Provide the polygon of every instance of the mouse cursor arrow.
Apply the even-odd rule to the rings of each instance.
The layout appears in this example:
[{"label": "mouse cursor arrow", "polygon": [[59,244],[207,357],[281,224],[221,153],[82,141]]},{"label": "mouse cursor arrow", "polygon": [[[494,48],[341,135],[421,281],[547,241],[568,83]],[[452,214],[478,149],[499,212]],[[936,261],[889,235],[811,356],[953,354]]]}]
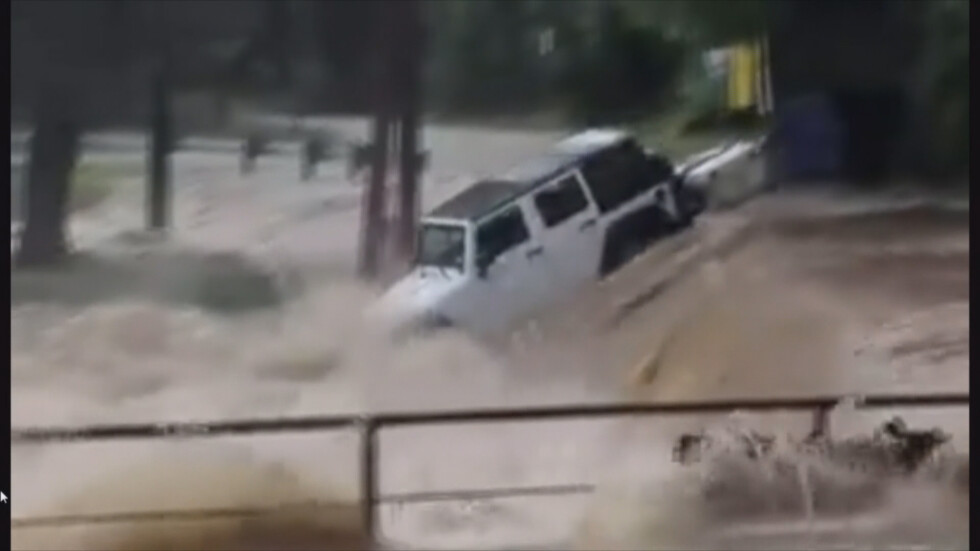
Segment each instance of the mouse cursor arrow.
[{"label": "mouse cursor arrow", "polygon": [[0,503],[7,503],[9,499],[7,495],[1,491],[0,492]]}]

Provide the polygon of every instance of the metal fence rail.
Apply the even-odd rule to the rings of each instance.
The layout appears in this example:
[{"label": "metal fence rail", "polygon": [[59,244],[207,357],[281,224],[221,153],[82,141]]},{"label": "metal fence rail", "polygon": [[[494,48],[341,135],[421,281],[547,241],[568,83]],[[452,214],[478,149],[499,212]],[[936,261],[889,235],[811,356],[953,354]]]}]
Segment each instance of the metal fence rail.
[{"label": "metal fence rail", "polygon": [[[378,540],[376,510],[379,504],[483,499],[542,495],[564,495],[591,492],[594,488],[587,484],[514,488],[475,489],[440,492],[419,492],[397,495],[381,495],[378,490],[378,431],[387,427],[447,424],[556,420],[621,416],[672,415],[708,413],[795,411],[813,411],[815,429],[828,431],[828,412],[847,398],[838,396],[803,398],[746,399],[741,400],[546,406],[523,408],[504,408],[321,416],[205,422],[100,425],[75,428],[53,427],[15,429],[11,431],[11,445],[127,439],[212,437],[230,435],[356,429],[360,430],[361,511],[364,528]],[[252,516],[282,511],[284,505],[277,508],[193,511],[166,511],[57,517],[12,518],[11,528],[114,522],[127,522],[170,519],[192,519]],[[947,393],[919,395],[873,395],[854,398],[855,408],[862,409],[969,406],[969,393]],[[342,504],[304,502],[291,504],[287,507],[336,507]]]}]

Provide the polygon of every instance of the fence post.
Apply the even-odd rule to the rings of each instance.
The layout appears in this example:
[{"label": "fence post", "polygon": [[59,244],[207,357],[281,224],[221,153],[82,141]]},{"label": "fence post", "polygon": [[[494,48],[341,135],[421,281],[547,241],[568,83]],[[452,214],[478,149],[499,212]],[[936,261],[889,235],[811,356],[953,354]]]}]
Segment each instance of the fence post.
[{"label": "fence post", "polygon": [[365,532],[373,541],[378,541],[375,508],[378,501],[378,463],[377,434],[378,426],[374,418],[365,415],[361,422],[361,448],[360,458],[361,480],[361,511],[362,525]]}]

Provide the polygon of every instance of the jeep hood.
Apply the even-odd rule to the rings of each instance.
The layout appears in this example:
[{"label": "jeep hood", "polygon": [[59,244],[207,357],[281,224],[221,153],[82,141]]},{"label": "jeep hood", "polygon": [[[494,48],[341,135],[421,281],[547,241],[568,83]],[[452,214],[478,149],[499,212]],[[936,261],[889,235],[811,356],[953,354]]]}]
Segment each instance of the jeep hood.
[{"label": "jeep hood", "polygon": [[369,311],[372,317],[381,317],[386,323],[402,324],[429,313],[438,312],[441,306],[465,284],[465,276],[456,269],[423,266],[415,268],[389,288],[371,307]]}]

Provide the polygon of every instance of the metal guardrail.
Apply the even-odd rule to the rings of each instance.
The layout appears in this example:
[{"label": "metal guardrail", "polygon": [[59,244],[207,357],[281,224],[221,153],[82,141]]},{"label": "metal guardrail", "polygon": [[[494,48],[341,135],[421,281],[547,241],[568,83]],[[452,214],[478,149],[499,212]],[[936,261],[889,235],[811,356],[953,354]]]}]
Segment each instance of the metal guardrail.
[{"label": "metal guardrail", "polygon": [[[595,488],[589,484],[512,488],[478,489],[441,492],[420,492],[397,495],[380,495],[378,485],[379,456],[378,431],[387,427],[447,424],[556,420],[560,419],[709,413],[795,411],[814,411],[814,430],[826,433],[829,429],[829,411],[848,397],[825,396],[804,398],[783,398],[685,402],[547,406],[523,408],[482,409],[322,416],[206,422],[101,425],[76,428],[55,427],[16,429],[11,430],[11,445],[168,437],[183,438],[250,434],[351,429],[360,429],[361,511],[364,529],[378,540],[376,510],[379,504],[484,499],[541,495],[563,495],[592,492]],[[14,518],[11,522],[12,529],[44,526],[171,519],[239,517],[272,513],[271,509],[237,509],[233,510],[166,511],[75,516]],[[917,395],[873,395],[853,398],[857,409],[969,406],[969,393]],[[306,502],[293,504],[288,507],[328,507],[340,504]],[[282,511],[283,505],[274,510]]]}]

